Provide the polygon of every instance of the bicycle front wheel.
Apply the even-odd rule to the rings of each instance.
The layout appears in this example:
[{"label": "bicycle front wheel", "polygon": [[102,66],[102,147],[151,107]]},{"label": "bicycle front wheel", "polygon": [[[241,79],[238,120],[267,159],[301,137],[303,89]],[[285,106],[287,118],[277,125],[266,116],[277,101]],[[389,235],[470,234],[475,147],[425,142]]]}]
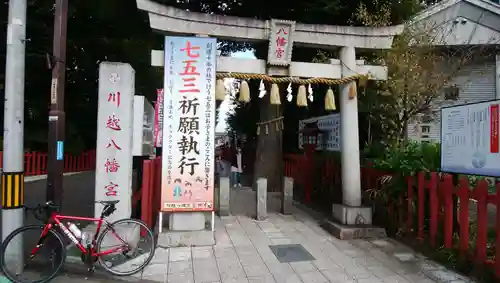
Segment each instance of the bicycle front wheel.
[{"label": "bicycle front wheel", "polygon": [[135,274],[144,269],[150,262],[154,256],[155,248],[155,240],[153,232],[144,222],[134,219],[122,219],[111,224],[100,234],[96,244],[96,249],[97,253],[105,253],[117,248],[122,248],[121,251],[99,256],[98,261],[103,268],[110,273],[117,276],[127,276]]},{"label": "bicycle front wheel", "polygon": [[[66,255],[66,251],[62,238],[58,232],[52,229],[49,230],[45,237],[39,242],[44,227],[41,225],[32,225],[19,228],[13,231],[4,241],[0,252],[0,262],[3,273],[11,282],[18,283],[43,283],[48,282],[56,276],[64,263]],[[32,254],[34,247],[39,247],[36,252]]]}]

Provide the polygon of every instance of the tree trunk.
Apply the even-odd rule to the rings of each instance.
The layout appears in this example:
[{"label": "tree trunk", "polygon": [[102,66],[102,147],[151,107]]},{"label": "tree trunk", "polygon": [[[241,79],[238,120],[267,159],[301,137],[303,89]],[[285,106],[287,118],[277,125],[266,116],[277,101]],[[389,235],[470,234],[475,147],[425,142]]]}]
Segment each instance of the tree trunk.
[{"label": "tree trunk", "polygon": [[[282,140],[281,120],[280,123],[280,130],[277,131],[275,122],[260,126],[260,128],[257,145],[254,174],[254,188],[256,188],[256,180],[259,178],[267,178],[268,191],[273,192],[277,192],[281,191],[281,187],[283,176],[283,163]],[[270,94],[269,93],[259,101],[260,105],[260,123],[266,122],[281,116],[282,114],[282,108],[278,105],[270,105]]]}]

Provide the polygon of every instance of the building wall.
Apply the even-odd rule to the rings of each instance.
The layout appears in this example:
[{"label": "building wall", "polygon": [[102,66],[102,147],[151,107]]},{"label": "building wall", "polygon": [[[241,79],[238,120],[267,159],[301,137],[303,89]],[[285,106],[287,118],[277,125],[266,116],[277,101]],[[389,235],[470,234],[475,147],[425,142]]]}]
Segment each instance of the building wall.
[{"label": "building wall", "polygon": [[[465,104],[491,100],[497,97],[497,81],[498,64],[494,57],[487,59],[483,62],[477,63],[464,67],[450,84],[458,87],[459,92],[457,100],[448,100],[444,99],[444,90],[439,99],[433,101],[433,109],[434,115],[420,116],[421,121],[414,121],[408,124],[408,138],[420,141],[440,141],[440,113],[439,109],[442,107]],[[426,121],[426,118],[434,118],[430,121]]]}]

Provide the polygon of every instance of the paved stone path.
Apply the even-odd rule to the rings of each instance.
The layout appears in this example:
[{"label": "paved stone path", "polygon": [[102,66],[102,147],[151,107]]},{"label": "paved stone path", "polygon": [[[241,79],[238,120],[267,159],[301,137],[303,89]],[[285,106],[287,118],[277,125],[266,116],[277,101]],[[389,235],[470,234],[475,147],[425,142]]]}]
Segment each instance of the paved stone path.
[{"label": "paved stone path", "polygon": [[[294,283],[298,282],[309,283],[331,282],[336,283],[392,283],[473,282],[466,278],[454,273],[414,252],[410,249],[390,239],[382,239],[341,241],[331,236],[320,227],[318,221],[298,208],[294,208],[293,215],[285,216],[278,213],[279,201],[274,195],[268,198],[269,219],[262,221],[253,220],[255,205],[255,193],[248,189],[233,190],[231,200],[233,217],[216,218],[215,229],[216,245],[212,247],[192,247],[166,248],[158,247],[153,261],[142,273],[135,276],[105,279],[93,276],[87,279],[85,275],[69,273],[60,276],[53,282],[117,282],[121,280],[132,282],[205,283]],[[81,195],[93,200],[88,190],[91,186],[92,175],[84,174],[74,178],[74,182],[80,184],[80,189],[65,192],[68,212],[83,215],[91,213],[91,208],[78,207],[77,201]],[[294,262],[281,262],[273,252],[272,246],[291,244],[304,248],[305,254],[314,257]],[[295,248],[278,252],[279,256],[289,260],[300,259]],[[32,196],[32,201],[36,201],[41,192],[35,191]]]},{"label": "paved stone path", "polygon": [[[294,283],[298,282],[311,283],[331,282],[336,283],[348,283],[352,282],[365,283],[391,283],[472,282],[464,277],[449,271],[398,243],[389,239],[341,241],[333,237],[323,230],[315,220],[296,208],[292,216],[284,216],[277,213],[271,213],[266,221],[256,221],[244,214],[216,219],[216,245],[212,247],[197,247],[157,248],[154,261],[140,274],[126,280],[135,281],[147,280],[157,282],[180,283],[244,283]],[[315,259],[295,262],[280,262],[269,246],[287,244],[299,244]],[[297,254],[287,254],[288,258]]]}]

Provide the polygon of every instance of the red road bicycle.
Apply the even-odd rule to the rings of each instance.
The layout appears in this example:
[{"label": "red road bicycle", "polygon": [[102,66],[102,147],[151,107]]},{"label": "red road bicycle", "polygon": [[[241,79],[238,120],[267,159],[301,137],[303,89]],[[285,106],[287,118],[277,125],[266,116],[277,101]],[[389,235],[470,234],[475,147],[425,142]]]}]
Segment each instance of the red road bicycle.
[{"label": "red road bicycle", "polygon": [[[19,228],[12,232],[3,242],[0,257],[1,268],[5,276],[11,281],[17,283],[44,283],[53,279],[58,273],[66,260],[67,250],[63,235],[77,247],[82,261],[87,265],[89,272],[94,271],[95,262],[99,263],[102,268],[113,275],[122,276],[132,275],[139,272],[145,268],[153,258],[155,249],[155,239],[152,230],[142,221],[135,219],[122,219],[112,223],[104,219],[116,211],[116,204],[120,201],[96,201],[104,206],[100,218],[94,218],[70,216],[66,216],[59,213],[59,207],[49,202],[44,205],[39,205],[33,208],[25,207],[26,211],[32,212],[35,218],[44,221],[44,225],[30,225]],[[75,224],[68,221],[90,221],[98,224],[93,237],[86,232],[82,232]],[[119,231],[128,233],[126,237],[118,236]],[[115,244],[113,248],[102,248],[106,244]],[[146,247],[152,248],[148,253],[142,253]],[[144,244],[143,238],[150,240],[149,244]],[[117,256],[124,256],[123,260],[117,260]],[[10,265],[14,265],[14,270],[9,269]],[[114,270],[115,267],[126,270]],[[29,231],[34,235],[26,235]],[[138,263],[139,258],[143,263]]]}]

